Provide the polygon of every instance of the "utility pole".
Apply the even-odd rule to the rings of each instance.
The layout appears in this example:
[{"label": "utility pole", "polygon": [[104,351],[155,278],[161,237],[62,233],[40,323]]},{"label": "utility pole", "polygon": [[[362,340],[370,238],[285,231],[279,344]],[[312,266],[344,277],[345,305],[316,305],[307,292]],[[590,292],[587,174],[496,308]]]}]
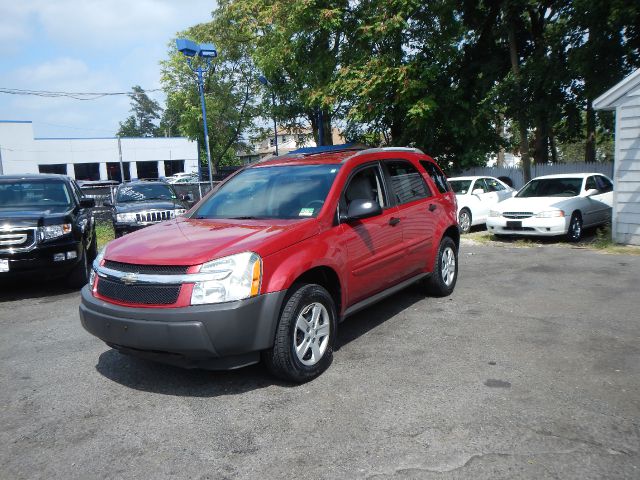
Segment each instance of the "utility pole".
[{"label": "utility pole", "polygon": [[119,159],[121,178],[121,183],[125,183],[125,178],[123,164],[122,156],[121,139],[119,135],[118,138],[118,143]]},{"label": "utility pole", "polygon": [[4,174],[3,170],[2,153],[2,148],[0,144],[0,175],[2,175]]}]

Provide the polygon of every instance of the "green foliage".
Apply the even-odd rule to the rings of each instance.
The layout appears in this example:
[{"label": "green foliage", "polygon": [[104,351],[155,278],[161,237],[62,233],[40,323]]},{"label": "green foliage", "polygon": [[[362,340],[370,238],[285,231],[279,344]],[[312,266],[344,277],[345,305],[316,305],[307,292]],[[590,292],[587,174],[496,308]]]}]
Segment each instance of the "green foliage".
[{"label": "green foliage", "polygon": [[[215,10],[212,21],[194,26],[176,35],[201,43],[213,43],[218,47],[219,56],[213,60],[211,69],[204,75],[204,87],[210,148],[215,171],[220,165],[236,165],[239,161],[236,152],[247,148],[243,137],[251,134],[255,129],[253,122],[264,113],[259,102],[261,98],[257,79],[258,73],[249,52],[250,45],[242,38],[243,32],[228,22]],[[160,126],[198,141],[202,151],[201,158],[206,161],[201,107],[197,84],[197,77],[190,68],[184,56],[175,50],[175,42],[171,41],[169,49],[169,58],[162,63],[162,83],[167,95],[167,107]],[[203,60],[196,58],[193,62],[194,67]]]},{"label": "green foliage", "polygon": [[149,98],[145,92],[140,86],[137,85],[132,88],[132,93],[129,95],[131,99],[131,114],[124,122],[120,122],[120,127],[116,135],[127,137],[151,137],[158,136],[159,132],[155,122],[160,116],[162,109],[156,101]]}]

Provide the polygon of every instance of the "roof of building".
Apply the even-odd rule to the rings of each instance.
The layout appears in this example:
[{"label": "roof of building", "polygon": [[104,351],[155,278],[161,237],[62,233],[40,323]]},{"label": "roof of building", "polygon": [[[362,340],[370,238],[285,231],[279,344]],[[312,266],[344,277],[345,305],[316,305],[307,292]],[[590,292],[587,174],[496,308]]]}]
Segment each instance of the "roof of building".
[{"label": "roof of building", "polygon": [[624,96],[631,91],[640,86],[640,69],[638,69],[615,85],[610,89],[594,100],[593,104],[593,108],[597,110],[613,110],[617,106],[617,102]]}]

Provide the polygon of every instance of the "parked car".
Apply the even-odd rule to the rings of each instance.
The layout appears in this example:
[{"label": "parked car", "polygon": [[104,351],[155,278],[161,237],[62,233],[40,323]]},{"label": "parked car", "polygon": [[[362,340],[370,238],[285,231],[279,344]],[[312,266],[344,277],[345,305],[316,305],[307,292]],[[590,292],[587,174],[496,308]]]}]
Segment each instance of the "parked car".
[{"label": "parked car", "polygon": [[112,219],[115,236],[119,237],[127,233],[164,221],[172,219],[186,212],[188,207],[186,202],[190,199],[187,195],[179,197],[171,185],[158,181],[134,181],[121,184],[115,191],[113,202],[105,200],[104,205],[112,208]]},{"label": "parked car", "polygon": [[187,173],[181,172],[183,173],[178,173],[166,178],[165,181],[170,184],[179,183],[187,183],[198,182],[198,173]]},{"label": "parked car", "polygon": [[121,352],[189,367],[234,368],[258,362],[262,357],[273,374],[292,381],[304,382],[320,374],[330,365],[339,321],[414,282],[423,281],[427,291],[439,296],[450,295],[457,283],[459,234],[453,193],[447,190],[446,178],[431,158],[416,149],[386,149],[327,151],[321,148],[312,153],[282,155],[250,166],[227,179],[185,215],[110,242],[94,263],[94,274],[82,294],[80,313],[83,328]]},{"label": "parked car", "polygon": [[75,181],[63,175],[32,174],[28,175],[0,175],[0,280],[10,280],[20,276],[46,277],[65,276],[71,287],[80,287],[87,282],[92,263],[97,253],[94,215],[92,211],[95,201],[84,196]]},{"label": "parked car", "polygon": [[543,176],[535,178],[525,185],[514,197],[499,204],[491,210],[487,224],[489,231],[498,236],[505,235],[566,236],[569,241],[576,242],[580,240],[584,228],[607,224],[611,218],[613,195],[613,183],[607,176],[597,173],[580,173]]},{"label": "parked car", "polygon": [[468,233],[472,226],[479,225],[486,223],[489,212],[494,205],[515,195],[516,190],[510,187],[501,181],[492,177],[470,176],[448,178],[449,182],[456,195],[458,210],[458,219],[462,233]]}]

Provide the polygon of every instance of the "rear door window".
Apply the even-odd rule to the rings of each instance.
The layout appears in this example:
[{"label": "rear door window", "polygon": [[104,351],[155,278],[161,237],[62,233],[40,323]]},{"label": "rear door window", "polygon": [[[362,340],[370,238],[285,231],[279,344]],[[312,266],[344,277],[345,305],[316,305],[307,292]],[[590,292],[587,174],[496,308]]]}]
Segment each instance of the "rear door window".
[{"label": "rear door window", "polygon": [[395,160],[393,161],[384,161],[385,165],[389,174],[390,181],[397,203],[402,204],[429,197],[431,194],[423,178],[415,166],[413,166],[410,162]]}]

